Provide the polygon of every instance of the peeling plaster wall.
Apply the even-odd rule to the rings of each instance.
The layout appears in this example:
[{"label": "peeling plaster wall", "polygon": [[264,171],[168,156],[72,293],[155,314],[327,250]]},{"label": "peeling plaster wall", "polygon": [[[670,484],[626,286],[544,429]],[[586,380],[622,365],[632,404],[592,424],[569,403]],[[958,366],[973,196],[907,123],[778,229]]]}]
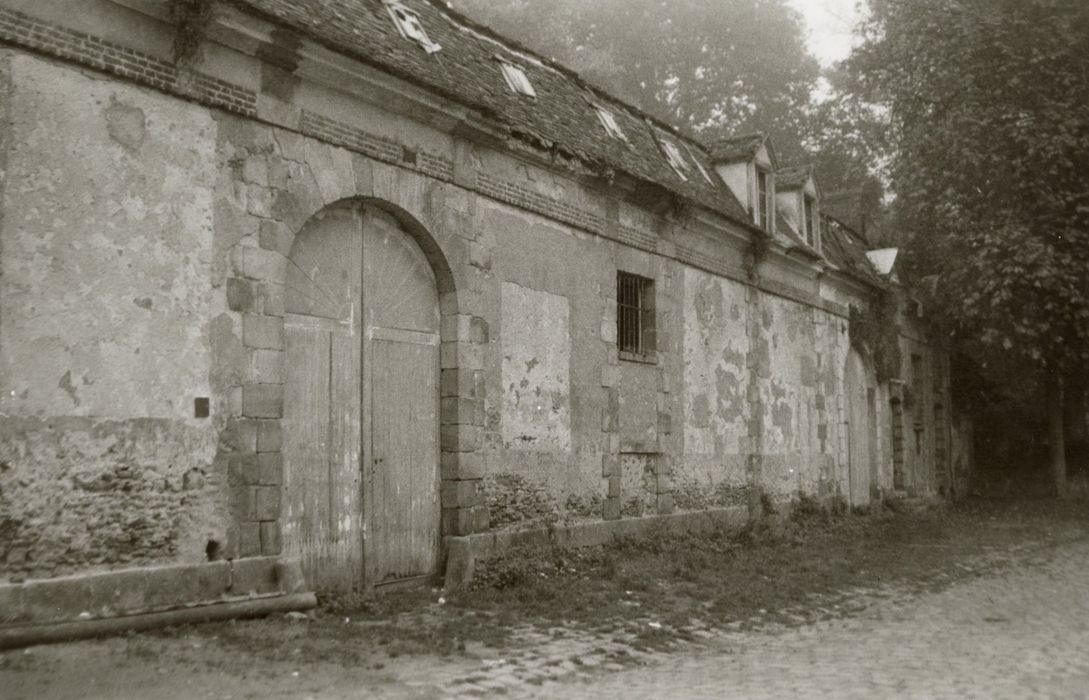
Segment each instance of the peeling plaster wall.
[{"label": "peeling plaster wall", "polygon": [[620,366],[619,403],[619,416],[621,453],[657,453],[659,449],[657,398],[658,375],[656,367],[634,362],[622,362]]},{"label": "peeling plaster wall", "polygon": [[745,287],[690,268],[685,270],[684,319],[684,460],[676,479],[707,488],[723,483],[740,487],[746,484],[745,455],[750,452],[748,387],[749,383],[747,316],[749,312]]},{"label": "peeling plaster wall", "polygon": [[819,343],[817,329],[823,312],[775,297],[765,296],[761,304],[761,327],[769,364],[769,377],[761,377],[760,386],[761,403],[764,408],[763,463],[761,482],[767,490],[783,495],[800,491],[811,494],[827,493],[834,478],[832,455],[820,438],[817,427],[823,422],[827,431],[828,422],[818,418],[819,405],[838,392],[835,371],[837,358],[836,335],[823,333]]},{"label": "peeling plaster wall", "polygon": [[567,453],[571,447],[569,367],[570,357],[569,303],[565,297],[538,291],[505,281],[502,286],[501,301],[503,326],[502,345],[503,418],[501,422],[503,447],[508,450]]},{"label": "peeling plaster wall", "polygon": [[214,422],[194,418],[194,398],[214,396],[209,378],[212,351],[206,322],[215,307],[209,277],[216,126],[206,110],[152,92],[101,79],[23,54],[10,56],[10,84],[2,86],[8,129],[0,240],[0,577],[56,575],[79,568],[112,566],[134,562],[203,560],[207,539],[224,539],[225,517],[217,501]]},{"label": "peeling plaster wall", "polygon": [[834,494],[845,487],[842,450],[836,437],[841,423],[838,407],[842,389],[840,375],[848,347],[844,322],[832,314],[750,289],[690,268],[685,270],[684,318],[684,457],[675,477],[679,484],[712,490],[753,485],[784,499],[800,491],[811,495]]}]

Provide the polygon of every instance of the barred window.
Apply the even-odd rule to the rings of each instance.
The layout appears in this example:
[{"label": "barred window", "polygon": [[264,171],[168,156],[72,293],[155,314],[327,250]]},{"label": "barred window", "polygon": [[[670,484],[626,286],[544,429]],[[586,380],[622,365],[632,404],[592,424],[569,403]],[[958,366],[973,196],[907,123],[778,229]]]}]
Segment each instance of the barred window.
[{"label": "barred window", "polygon": [[651,361],[655,360],[654,309],[654,285],[653,280],[626,272],[617,271],[617,337],[618,349],[624,359]]}]

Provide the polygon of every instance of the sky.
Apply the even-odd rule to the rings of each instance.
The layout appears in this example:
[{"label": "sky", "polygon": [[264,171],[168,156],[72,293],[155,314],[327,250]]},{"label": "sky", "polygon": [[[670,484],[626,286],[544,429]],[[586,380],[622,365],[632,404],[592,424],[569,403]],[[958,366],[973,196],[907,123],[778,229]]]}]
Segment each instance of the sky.
[{"label": "sky", "polygon": [[859,17],[857,6],[859,0],[788,0],[789,4],[803,15],[808,29],[807,48],[816,57],[824,68],[847,57],[851,48],[852,30]]}]

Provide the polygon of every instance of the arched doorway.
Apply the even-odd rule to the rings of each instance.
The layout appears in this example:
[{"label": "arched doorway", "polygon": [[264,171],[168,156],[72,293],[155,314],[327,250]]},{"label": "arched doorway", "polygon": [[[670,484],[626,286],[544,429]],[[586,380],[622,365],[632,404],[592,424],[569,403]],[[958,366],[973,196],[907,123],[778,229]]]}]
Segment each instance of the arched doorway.
[{"label": "arched doorway", "polygon": [[848,499],[851,506],[864,506],[869,504],[877,483],[876,400],[876,384],[871,380],[872,374],[861,355],[853,347],[848,354],[844,374],[844,391],[846,406],[847,455],[849,487]]},{"label": "arched doorway", "polygon": [[306,224],[295,239],[289,258],[285,299],[284,478],[284,546],[288,554],[301,558],[309,586],[344,589],[381,585],[433,574],[439,555],[439,303],[434,272],[416,241],[389,214],[374,206],[353,202],[329,206]]}]

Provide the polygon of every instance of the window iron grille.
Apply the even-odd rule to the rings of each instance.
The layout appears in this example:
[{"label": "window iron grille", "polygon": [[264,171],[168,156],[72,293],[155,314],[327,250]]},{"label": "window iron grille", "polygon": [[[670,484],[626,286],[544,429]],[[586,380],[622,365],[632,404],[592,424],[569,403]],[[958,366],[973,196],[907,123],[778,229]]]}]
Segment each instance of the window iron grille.
[{"label": "window iron grille", "polygon": [[625,272],[617,272],[617,336],[618,350],[623,353],[628,353],[643,358],[649,357],[654,351],[653,343],[654,321],[653,296],[653,280]]}]

